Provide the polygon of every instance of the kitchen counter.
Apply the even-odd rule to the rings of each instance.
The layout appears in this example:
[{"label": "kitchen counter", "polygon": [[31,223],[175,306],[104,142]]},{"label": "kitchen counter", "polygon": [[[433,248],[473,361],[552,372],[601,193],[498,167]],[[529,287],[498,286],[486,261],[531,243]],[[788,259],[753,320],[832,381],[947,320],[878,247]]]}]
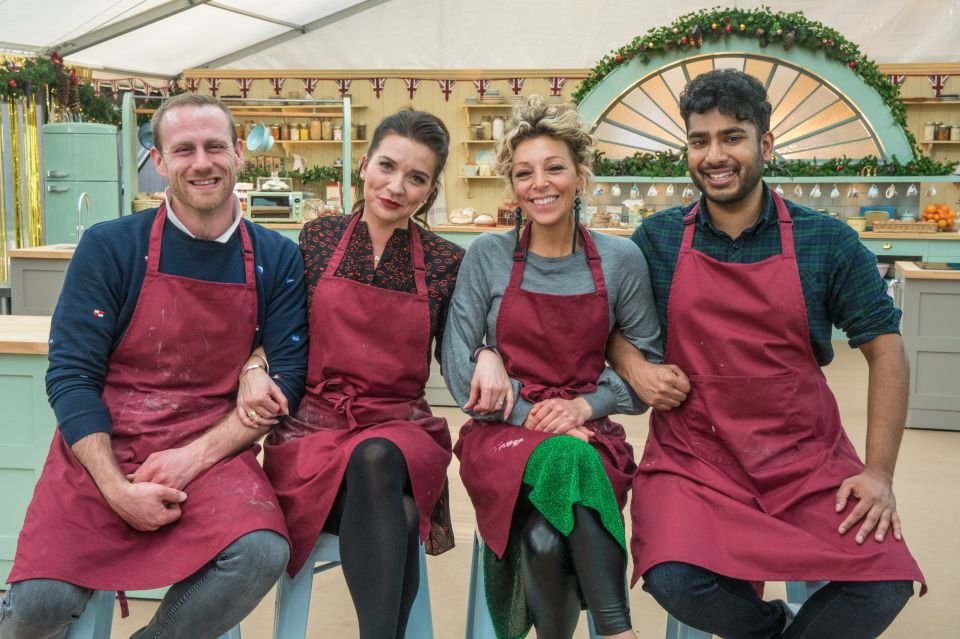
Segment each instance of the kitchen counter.
[{"label": "kitchen counter", "polygon": [[51,320],[48,316],[0,315],[0,354],[47,354]]},{"label": "kitchen counter", "polygon": [[960,388],[956,383],[957,372],[960,368],[960,277],[960,271],[920,269],[911,261],[897,261],[895,265],[895,282],[894,289],[897,306],[903,310],[902,331],[904,345],[910,365],[910,378],[907,426],[911,428],[925,428],[960,431]]},{"label": "kitchen counter", "polygon": [[7,254],[12,258],[47,259],[71,259],[76,248],[76,244],[53,244],[35,247],[15,249],[10,249]]}]

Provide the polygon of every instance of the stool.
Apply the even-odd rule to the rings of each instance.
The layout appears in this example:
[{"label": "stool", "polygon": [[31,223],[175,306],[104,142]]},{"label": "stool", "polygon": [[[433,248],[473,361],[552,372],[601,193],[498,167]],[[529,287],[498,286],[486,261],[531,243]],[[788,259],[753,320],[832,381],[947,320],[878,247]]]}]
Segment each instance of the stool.
[{"label": "stool", "polygon": [[[465,635],[465,639],[495,639],[496,637],[486,599],[484,588],[483,553],[483,541],[475,531],[471,563],[471,572],[469,584],[468,606]],[[600,635],[596,632],[592,617],[588,609],[587,614],[588,628],[590,639],[600,639]]]},{"label": "stool", "polygon": [[[805,582],[786,582],[787,599],[788,603],[797,604],[802,604],[815,592],[827,583],[822,581],[807,581]],[[676,620],[673,616],[668,614],[666,633],[666,639],[712,639],[712,634],[692,628]]]},{"label": "stool", "polygon": [[[278,583],[275,608],[274,639],[305,639],[312,589],[313,575],[340,566],[339,537],[328,533],[321,533],[307,560],[295,577],[290,578],[287,572],[283,573]],[[424,547],[422,543],[419,548],[419,565],[420,573],[419,588],[412,606],[405,635],[406,639],[434,639]]]},{"label": "stool", "polygon": [[[112,591],[94,590],[83,611],[77,620],[72,623],[66,635],[66,639],[110,639],[112,625],[113,607],[116,593]],[[241,639],[240,626],[238,625],[222,635],[219,639]]]}]

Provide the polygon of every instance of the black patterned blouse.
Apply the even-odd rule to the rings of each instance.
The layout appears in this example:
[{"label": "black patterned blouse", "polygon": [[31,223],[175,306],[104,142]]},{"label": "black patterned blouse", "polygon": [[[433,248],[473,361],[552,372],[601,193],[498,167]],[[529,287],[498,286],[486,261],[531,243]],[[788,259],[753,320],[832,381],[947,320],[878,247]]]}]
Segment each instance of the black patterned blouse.
[{"label": "black patterned blouse", "polygon": [[[406,228],[395,230],[384,250],[378,268],[374,268],[372,244],[367,225],[361,220],[356,226],[343,259],[334,275],[389,290],[417,293],[412,261],[409,232]],[[435,351],[438,361],[448,306],[453,292],[464,249],[421,227],[420,234],[424,252],[425,276],[429,299],[431,329],[430,333],[436,344]],[[305,279],[307,287],[308,305],[312,304],[315,288],[353,216],[329,216],[318,218],[305,224],[301,232],[299,242],[305,265]]]}]

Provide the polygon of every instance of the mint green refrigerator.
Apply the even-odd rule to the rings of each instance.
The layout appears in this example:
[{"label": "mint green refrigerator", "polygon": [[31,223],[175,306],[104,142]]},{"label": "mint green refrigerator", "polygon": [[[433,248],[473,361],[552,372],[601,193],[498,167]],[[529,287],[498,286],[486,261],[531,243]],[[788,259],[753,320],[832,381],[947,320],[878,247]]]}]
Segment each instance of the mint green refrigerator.
[{"label": "mint green refrigerator", "polygon": [[77,243],[83,231],[98,222],[119,217],[121,208],[119,142],[116,126],[91,123],[52,123],[42,126],[44,218],[44,244]]}]

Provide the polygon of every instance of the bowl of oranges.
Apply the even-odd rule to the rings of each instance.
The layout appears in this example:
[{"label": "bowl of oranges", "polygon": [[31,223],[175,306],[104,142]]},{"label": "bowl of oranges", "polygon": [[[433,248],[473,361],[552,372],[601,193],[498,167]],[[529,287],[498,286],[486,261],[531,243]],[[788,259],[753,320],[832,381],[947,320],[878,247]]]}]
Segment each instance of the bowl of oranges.
[{"label": "bowl of oranges", "polygon": [[921,212],[921,221],[936,223],[938,231],[954,231],[956,220],[956,210],[951,208],[945,204],[930,204]]}]

